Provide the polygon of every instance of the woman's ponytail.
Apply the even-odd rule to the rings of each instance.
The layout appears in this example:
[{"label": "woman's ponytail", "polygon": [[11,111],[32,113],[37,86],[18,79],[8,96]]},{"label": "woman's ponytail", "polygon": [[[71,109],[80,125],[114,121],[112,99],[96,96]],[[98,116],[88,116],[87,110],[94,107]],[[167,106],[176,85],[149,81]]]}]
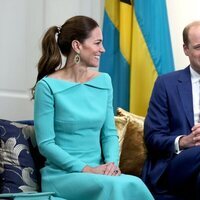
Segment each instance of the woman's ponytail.
[{"label": "woman's ponytail", "polygon": [[61,67],[62,63],[62,59],[61,55],[56,39],[56,34],[60,35],[59,34],[59,28],[56,26],[52,26],[54,27],[49,28],[45,35],[44,36],[42,42],[42,55],[39,61],[37,66],[38,72],[36,83],[32,89],[32,94],[34,99],[34,93],[35,87],[38,81],[42,79],[43,77],[52,73],[56,71],[56,68]]}]

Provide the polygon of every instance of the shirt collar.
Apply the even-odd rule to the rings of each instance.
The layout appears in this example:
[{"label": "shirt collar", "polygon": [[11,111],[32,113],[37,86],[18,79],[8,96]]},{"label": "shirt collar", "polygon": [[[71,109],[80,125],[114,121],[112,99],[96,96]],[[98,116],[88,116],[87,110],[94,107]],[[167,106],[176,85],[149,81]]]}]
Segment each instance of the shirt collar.
[{"label": "shirt collar", "polygon": [[192,83],[197,82],[200,80],[200,74],[198,73],[190,66],[191,79]]}]

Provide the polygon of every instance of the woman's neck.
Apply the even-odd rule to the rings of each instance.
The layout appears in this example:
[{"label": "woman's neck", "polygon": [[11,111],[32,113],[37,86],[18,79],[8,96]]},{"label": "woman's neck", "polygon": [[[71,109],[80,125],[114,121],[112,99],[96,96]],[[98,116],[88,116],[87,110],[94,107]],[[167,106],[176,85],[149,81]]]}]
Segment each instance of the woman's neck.
[{"label": "woman's neck", "polygon": [[72,66],[66,65],[63,69],[63,74],[65,78],[66,79],[70,81],[77,82],[83,82],[87,81],[89,72],[88,67],[84,67],[76,65],[70,65]]},{"label": "woman's neck", "polygon": [[61,69],[50,75],[50,77],[52,77],[69,81],[73,82],[82,83],[86,82],[93,78],[94,77],[99,74],[99,72],[95,70],[90,70],[90,68],[84,65],[80,64],[75,64],[73,60],[72,59],[68,59],[65,64],[65,66]]}]

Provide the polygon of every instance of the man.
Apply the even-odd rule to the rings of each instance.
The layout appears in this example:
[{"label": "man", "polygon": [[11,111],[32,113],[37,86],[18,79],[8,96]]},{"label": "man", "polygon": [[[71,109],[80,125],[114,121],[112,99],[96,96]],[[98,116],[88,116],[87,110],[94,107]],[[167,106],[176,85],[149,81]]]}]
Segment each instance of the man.
[{"label": "man", "polygon": [[195,21],[186,26],[183,31],[183,48],[185,55],[189,57],[190,65],[184,69],[177,71],[158,77],[155,83],[150,102],[149,107],[144,126],[145,141],[148,149],[148,158],[145,164],[143,172],[143,179],[153,193],[162,193],[167,190],[171,193],[189,200],[197,199],[200,200],[200,178],[199,174],[200,170],[200,21]]}]

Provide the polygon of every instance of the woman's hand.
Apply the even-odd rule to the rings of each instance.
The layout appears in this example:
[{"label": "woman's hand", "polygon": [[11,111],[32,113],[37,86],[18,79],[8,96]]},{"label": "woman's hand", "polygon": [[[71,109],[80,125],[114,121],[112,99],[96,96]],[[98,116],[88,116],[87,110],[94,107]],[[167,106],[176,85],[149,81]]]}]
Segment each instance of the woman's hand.
[{"label": "woman's hand", "polygon": [[112,162],[108,163],[105,164],[101,165],[100,165],[96,167],[92,167],[88,166],[88,165],[83,168],[83,172],[88,173],[100,174],[105,175],[118,176],[122,173],[121,172],[118,166],[117,166]]},{"label": "woman's hand", "polygon": [[121,172],[118,166],[117,166],[112,162],[106,164],[106,169],[104,174],[107,175],[115,176],[119,176],[121,173]]},{"label": "woman's hand", "polygon": [[84,167],[82,171],[86,173],[102,174],[104,174],[104,173],[106,169],[106,164],[102,165],[100,165],[96,167],[92,167],[88,166],[88,165]]}]

